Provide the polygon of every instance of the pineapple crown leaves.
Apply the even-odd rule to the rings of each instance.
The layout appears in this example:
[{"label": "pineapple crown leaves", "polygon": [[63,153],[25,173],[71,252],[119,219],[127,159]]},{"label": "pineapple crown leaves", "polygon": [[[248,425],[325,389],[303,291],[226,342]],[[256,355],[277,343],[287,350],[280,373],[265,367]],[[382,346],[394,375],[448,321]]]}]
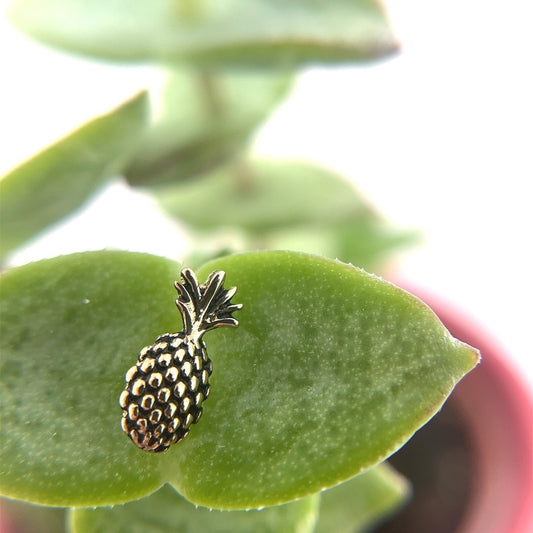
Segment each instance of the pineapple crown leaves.
[{"label": "pineapple crown leaves", "polygon": [[223,326],[237,327],[238,321],[231,316],[232,312],[242,308],[242,304],[231,304],[231,299],[237,290],[236,286],[227,290],[223,288],[225,277],[225,272],[218,270],[211,273],[205,283],[200,286],[193,270],[186,268],[181,271],[182,282],[175,281],[175,286],[178,292],[178,297],[176,304],[181,313],[186,334],[191,335],[195,333],[199,339],[208,330]]}]

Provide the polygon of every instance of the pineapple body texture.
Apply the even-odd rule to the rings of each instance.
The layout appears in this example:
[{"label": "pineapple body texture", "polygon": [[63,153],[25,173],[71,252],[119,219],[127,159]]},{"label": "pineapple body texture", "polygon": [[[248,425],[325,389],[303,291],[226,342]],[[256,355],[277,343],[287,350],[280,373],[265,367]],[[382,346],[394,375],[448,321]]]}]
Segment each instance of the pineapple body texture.
[{"label": "pineapple body texture", "polygon": [[127,385],[120,398],[120,405],[124,410],[122,420],[122,428],[138,446],[148,451],[160,452],[165,450],[173,443],[178,442],[187,436],[191,424],[197,423],[202,413],[202,404],[209,394],[209,379],[212,367],[203,342],[193,343],[182,333],[160,335],[153,345],[143,348],[139,355],[137,364],[129,369],[126,375]]},{"label": "pineapple body texture", "polygon": [[121,423],[123,430],[138,447],[146,451],[157,452],[165,451],[171,444],[179,442],[187,436],[191,425],[197,423],[203,412],[202,404],[210,392],[209,378],[212,372],[212,364],[208,356],[202,337],[207,330],[222,326],[237,326],[238,322],[230,315],[234,311],[240,309],[241,305],[229,302],[237,289],[223,289],[224,271],[214,271],[204,285],[199,286],[193,271],[185,268],[182,272],[182,283],[175,282],[179,295],[176,303],[182,315],[184,327],[179,333],[173,334],[166,333],[158,337],[153,345],[147,346],[140,351],[137,363],[128,370],[125,377],[126,385],[118,402],[123,411]]}]

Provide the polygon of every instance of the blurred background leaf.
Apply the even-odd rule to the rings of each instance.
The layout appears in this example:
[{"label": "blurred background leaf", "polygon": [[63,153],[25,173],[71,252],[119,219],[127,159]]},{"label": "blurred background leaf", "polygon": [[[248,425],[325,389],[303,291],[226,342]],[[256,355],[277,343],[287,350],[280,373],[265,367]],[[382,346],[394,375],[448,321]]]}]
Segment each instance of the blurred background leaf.
[{"label": "blurred background leaf", "polygon": [[397,46],[381,6],[376,0],[157,0],[131,2],[127,0],[95,0],[88,2],[81,0],[16,0],[10,8],[10,20],[16,27],[43,42],[72,51],[112,60],[141,61],[152,60],[164,62],[183,60],[205,65],[238,64],[293,65],[311,61],[335,62],[374,59],[394,52]]},{"label": "blurred background leaf", "polygon": [[169,72],[165,85],[160,92],[152,93],[152,125],[139,142],[133,158],[125,171],[125,176],[131,184],[142,185],[180,180],[210,169],[244,149],[252,133],[274,109],[277,103],[286,95],[291,84],[292,76],[288,71],[243,69],[209,70],[176,67]]},{"label": "blurred background leaf", "polygon": [[108,508],[71,510],[69,520],[69,533],[97,533],[107,531],[118,533],[194,533],[200,531],[208,533],[325,533],[357,533],[367,531],[369,527],[381,521],[405,502],[409,496],[409,486],[405,479],[385,463],[334,488],[292,503],[260,510],[224,512],[195,507],[184,499],[169,486],[164,487],[154,494],[140,500]]},{"label": "blurred background leaf", "polygon": [[258,159],[245,159],[232,162],[190,182],[150,188],[164,210],[205,238],[218,235],[225,230],[245,236],[241,245],[245,249],[289,249],[338,258],[371,271],[377,271],[394,250],[414,243],[417,237],[415,232],[393,228],[347,179],[333,171],[309,162],[288,160]]},{"label": "blurred background leaf", "polygon": [[219,169],[193,182],[152,189],[164,209],[193,227],[210,231],[227,226],[239,227],[251,233],[260,234],[276,229],[305,226],[310,229],[330,223],[351,220],[370,220],[378,218],[375,212],[347,180],[335,173],[312,163],[297,161],[260,159],[240,161]]},{"label": "blurred background leaf", "polygon": [[381,273],[390,267],[394,259],[394,254],[404,249],[416,245],[422,237],[420,232],[416,230],[407,230],[395,227],[384,219],[378,217],[368,220],[354,220],[329,224],[309,230],[305,227],[276,231],[269,234],[262,244],[275,249],[286,249],[302,251],[327,257],[337,258],[373,273]]},{"label": "blurred background leaf", "polygon": [[75,210],[110,178],[119,174],[146,126],[146,92],[141,94],[105,115],[94,119],[33,157],[0,179],[0,255],[19,245],[45,228]]},{"label": "blurred background leaf", "polygon": [[70,511],[68,533],[98,533],[102,532],[125,533],[253,533],[312,533],[315,527],[320,499],[319,495],[309,497],[289,504],[257,510],[232,512],[211,510],[203,507],[196,507],[178,494],[175,490],[168,486],[164,486],[153,495],[134,502],[108,508],[100,508],[92,510],[84,509]]},{"label": "blurred background leaf", "polygon": [[315,533],[363,533],[384,520],[406,503],[410,496],[410,487],[408,481],[387,463],[382,463],[371,470],[333,488],[322,492],[321,497],[319,519],[315,529]]}]

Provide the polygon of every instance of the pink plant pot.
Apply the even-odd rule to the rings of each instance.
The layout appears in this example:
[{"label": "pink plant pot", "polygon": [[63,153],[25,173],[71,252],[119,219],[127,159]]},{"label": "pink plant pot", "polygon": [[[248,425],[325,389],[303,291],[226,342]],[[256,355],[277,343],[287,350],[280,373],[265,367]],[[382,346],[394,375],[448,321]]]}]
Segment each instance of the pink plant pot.
[{"label": "pink plant pot", "polygon": [[[470,482],[464,508],[452,533],[533,533],[533,400],[529,389],[497,340],[468,316],[441,300],[400,283],[411,292],[418,296],[432,308],[454,337],[479,349],[482,355],[482,363],[458,384],[443,410],[454,409],[468,439]],[[439,424],[439,414],[428,424]],[[441,531],[436,523],[435,527],[426,531]]]},{"label": "pink plant pot", "polygon": [[476,451],[474,466],[476,483],[465,515],[458,532],[463,533],[533,533],[533,403],[529,391],[500,344],[486,331],[469,318],[445,305],[430,301],[435,311],[453,335],[463,341],[480,349],[483,359],[478,368],[464,378],[454,393],[455,399],[463,413],[468,427],[473,447]]}]

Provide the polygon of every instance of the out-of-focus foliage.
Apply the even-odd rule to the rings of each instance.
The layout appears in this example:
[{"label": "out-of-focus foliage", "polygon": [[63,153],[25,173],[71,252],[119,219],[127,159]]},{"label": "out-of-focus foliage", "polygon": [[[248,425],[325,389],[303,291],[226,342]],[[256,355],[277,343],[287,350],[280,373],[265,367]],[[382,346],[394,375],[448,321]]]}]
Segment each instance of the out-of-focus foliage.
[{"label": "out-of-focus foliage", "polygon": [[94,119],[16,168],[0,180],[0,255],[19,245],[40,231],[73,211],[110,178],[120,173],[146,125],[146,114],[147,108],[146,93],[142,94],[104,116]]},{"label": "out-of-focus foliage", "polygon": [[356,61],[373,59],[396,52],[397,46],[381,5],[375,0],[158,0],[132,2],[128,0],[91,0],[17,0],[11,5],[10,18],[15,26],[42,42],[69,50],[102,58],[126,61],[190,62],[197,65],[210,66],[219,64],[286,66],[318,61],[323,62]]},{"label": "out-of-focus foliage", "polygon": [[151,126],[139,142],[125,171],[126,178],[132,185],[143,185],[176,181],[187,178],[216,166],[244,149],[251,134],[273,110],[276,104],[287,92],[290,86],[291,74],[281,70],[230,69],[208,70],[193,68],[176,68],[169,72],[167,80],[161,91],[151,95],[153,104]]}]

